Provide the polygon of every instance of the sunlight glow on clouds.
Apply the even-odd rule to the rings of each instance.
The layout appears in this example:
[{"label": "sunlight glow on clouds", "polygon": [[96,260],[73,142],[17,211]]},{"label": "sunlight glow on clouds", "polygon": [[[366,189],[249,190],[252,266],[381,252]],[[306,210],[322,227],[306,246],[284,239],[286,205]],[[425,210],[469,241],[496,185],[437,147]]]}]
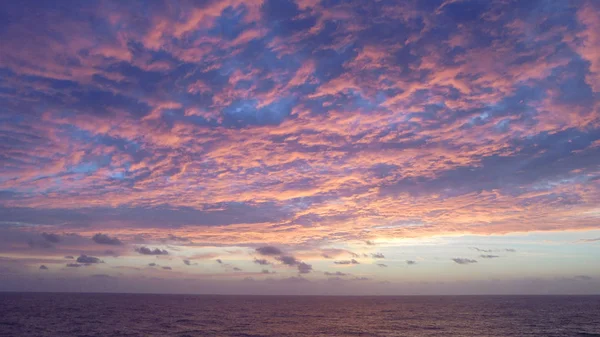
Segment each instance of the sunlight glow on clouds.
[{"label": "sunlight glow on clouds", "polygon": [[[484,280],[486,264],[508,269],[501,277],[562,277],[572,285],[597,282],[600,277],[582,268],[549,273],[541,263],[539,274],[519,274],[522,270],[503,265],[507,252],[479,253],[469,248],[468,237],[488,238],[511,234],[524,237],[533,232],[578,233],[566,246],[536,259],[576,259],[583,244],[587,245],[589,258],[599,257],[600,191],[600,5],[595,1],[321,1],[317,0],[211,1],[92,1],[56,3],[34,0],[0,3],[0,265],[11,280],[36,278],[103,274],[130,280],[138,276],[183,279],[197,277],[235,281],[251,280],[324,281],[330,276],[349,282],[403,281],[396,268],[411,268],[416,283],[441,278],[456,279],[468,269],[474,280]],[[540,240],[513,254],[535,250]],[[451,238],[466,239],[458,251]]]}]

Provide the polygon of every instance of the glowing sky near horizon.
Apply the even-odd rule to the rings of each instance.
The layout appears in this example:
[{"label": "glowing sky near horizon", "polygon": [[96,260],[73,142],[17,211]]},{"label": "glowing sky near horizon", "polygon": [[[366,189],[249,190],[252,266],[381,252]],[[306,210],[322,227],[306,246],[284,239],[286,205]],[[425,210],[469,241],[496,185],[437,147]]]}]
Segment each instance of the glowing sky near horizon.
[{"label": "glowing sky near horizon", "polygon": [[1,1],[0,7],[0,290],[32,290],[327,294],[500,293],[600,293],[600,1],[433,0],[413,1],[266,0],[262,1]]}]

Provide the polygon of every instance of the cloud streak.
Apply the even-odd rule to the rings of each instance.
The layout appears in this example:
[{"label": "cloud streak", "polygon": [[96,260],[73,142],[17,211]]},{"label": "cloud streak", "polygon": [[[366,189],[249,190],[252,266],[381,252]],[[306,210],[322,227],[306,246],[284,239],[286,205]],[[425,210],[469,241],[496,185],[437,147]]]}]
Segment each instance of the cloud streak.
[{"label": "cloud streak", "polygon": [[90,256],[88,256],[84,254],[82,254],[75,260],[79,263],[84,264],[94,264],[103,263],[103,261],[96,257]]},{"label": "cloud streak", "polygon": [[479,261],[471,259],[465,258],[454,258],[451,260],[458,264],[465,265],[476,263]]},{"label": "cloud streak", "polygon": [[353,259],[349,260],[334,261],[334,264],[345,265],[349,265],[360,264],[357,260]]}]

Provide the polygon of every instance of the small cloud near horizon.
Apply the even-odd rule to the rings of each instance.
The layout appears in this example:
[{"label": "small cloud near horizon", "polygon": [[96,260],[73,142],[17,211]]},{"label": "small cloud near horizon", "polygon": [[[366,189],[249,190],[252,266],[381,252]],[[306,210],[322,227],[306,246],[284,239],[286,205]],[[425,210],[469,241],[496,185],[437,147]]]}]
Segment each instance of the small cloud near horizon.
[{"label": "small cloud near horizon", "polygon": [[349,260],[334,261],[334,264],[343,265],[360,264],[357,260],[353,259]]},{"label": "small cloud near horizon", "polygon": [[270,256],[274,256],[283,254],[281,250],[279,248],[272,246],[266,246],[262,247],[256,248],[256,252],[260,254],[261,255]]},{"label": "small cloud near horizon", "polygon": [[465,265],[476,263],[479,261],[471,259],[465,258],[454,258],[451,260],[458,264]]},{"label": "small cloud near horizon", "polygon": [[479,255],[479,257],[486,259],[500,258],[499,257],[501,256],[495,255],[486,254],[482,255]]},{"label": "small cloud near horizon", "polygon": [[92,238],[93,241],[98,244],[109,245],[122,245],[122,242],[117,238],[108,236],[107,234],[97,233]]},{"label": "small cloud near horizon", "polygon": [[143,255],[168,255],[168,251],[166,250],[162,250],[158,248],[153,249],[143,246],[135,249],[135,251]]}]

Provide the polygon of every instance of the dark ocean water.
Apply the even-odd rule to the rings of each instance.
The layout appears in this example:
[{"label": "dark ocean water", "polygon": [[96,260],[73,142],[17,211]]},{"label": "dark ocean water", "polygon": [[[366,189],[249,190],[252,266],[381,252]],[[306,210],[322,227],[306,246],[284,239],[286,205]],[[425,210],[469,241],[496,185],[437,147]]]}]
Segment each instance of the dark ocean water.
[{"label": "dark ocean water", "polygon": [[434,297],[319,297],[154,295],[106,294],[0,293],[0,336],[224,336],[497,336],[600,336],[600,296],[484,296]]}]

